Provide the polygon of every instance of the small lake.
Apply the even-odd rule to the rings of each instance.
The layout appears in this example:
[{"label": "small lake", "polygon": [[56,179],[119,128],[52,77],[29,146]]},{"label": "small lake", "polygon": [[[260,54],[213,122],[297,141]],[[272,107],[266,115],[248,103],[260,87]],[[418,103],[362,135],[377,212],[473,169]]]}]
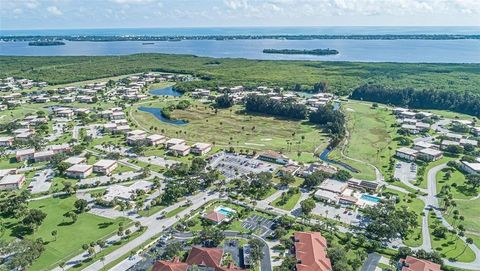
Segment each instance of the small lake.
[{"label": "small lake", "polygon": [[162,122],[173,125],[177,125],[180,126],[185,125],[189,122],[187,122],[183,120],[173,120],[166,118],[162,115],[162,111],[160,108],[148,107],[144,107],[142,106],[137,109],[144,112],[147,112],[153,115],[159,120]]},{"label": "small lake", "polygon": [[175,90],[174,90],[172,86],[167,87],[163,88],[162,88],[150,90],[149,93],[153,95],[160,96],[167,96],[178,97],[183,95],[184,94]]}]

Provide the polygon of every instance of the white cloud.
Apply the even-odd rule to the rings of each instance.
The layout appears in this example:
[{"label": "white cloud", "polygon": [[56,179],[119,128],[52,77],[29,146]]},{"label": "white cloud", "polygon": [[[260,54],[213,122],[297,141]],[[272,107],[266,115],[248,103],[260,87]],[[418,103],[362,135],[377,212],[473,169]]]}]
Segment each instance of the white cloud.
[{"label": "white cloud", "polygon": [[38,7],[39,5],[38,1],[34,0],[30,1],[27,1],[25,4],[26,7],[30,9],[34,9]]},{"label": "white cloud", "polygon": [[114,2],[120,4],[141,4],[153,2],[153,0],[111,0],[109,1]]},{"label": "white cloud", "polygon": [[59,16],[63,15],[63,13],[58,7],[54,6],[49,6],[48,8],[47,6],[47,11],[52,14],[55,15]]}]

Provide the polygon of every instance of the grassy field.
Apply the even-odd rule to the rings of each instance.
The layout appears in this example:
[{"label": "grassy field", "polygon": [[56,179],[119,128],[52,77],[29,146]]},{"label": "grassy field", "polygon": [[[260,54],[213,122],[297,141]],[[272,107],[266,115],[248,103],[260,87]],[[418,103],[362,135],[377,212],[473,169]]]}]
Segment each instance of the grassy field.
[{"label": "grassy field", "polygon": [[466,230],[474,232],[480,234],[480,198],[473,200],[456,200],[457,207],[455,208],[459,210],[459,214],[465,217],[464,221],[454,221],[453,216],[453,212],[451,212],[447,215],[445,217],[450,223],[454,225],[463,224]]},{"label": "grassy field", "polygon": [[[202,142],[212,142],[218,147],[227,148],[231,146],[239,150],[265,150],[269,149],[281,152],[293,159],[299,158],[298,153],[309,154],[309,159],[301,158],[303,162],[316,159],[311,154],[317,146],[326,146],[329,138],[313,125],[295,120],[281,119],[268,116],[254,115],[242,113],[242,106],[235,106],[231,109],[218,110],[216,115],[214,109],[197,101],[193,101],[192,105],[187,110],[174,110],[172,116],[176,119],[189,120],[188,124],[181,126],[172,125],[160,121],[151,114],[137,110],[138,105],[132,107],[129,115],[139,127],[148,130],[161,132],[169,137],[177,137],[186,139],[189,143]],[[166,100],[156,102],[148,102],[143,106],[154,107],[162,107],[166,105]],[[168,103],[173,103],[170,98]]]},{"label": "grassy field", "polygon": [[432,248],[446,258],[453,259],[460,262],[470,262],[475,259],[475,255],[471,249],[467,246],[463,240],[459,239],[457,235],[447,231],[445,238],[438,238],[432,235],[433,231],[432,228],[433,222],[436,218],[435,213],[431,212],[428,219],[429,227],[431,238],[432,244]]},{"label": "grassy field", "polygon": [[421,231],[422,231],[421,224],[422,226],[422,215],[424,207],[424,202],[419,199],[409,199],[407,195],[403,193],[397,192],[399,191],[389,189],[385,189],[384,192],[388,192],[394,194],[400,199],[400,203],[396,205],[399,209],[402,206],[406,206],[409,211],[414,211],[418,215],[417,220],[419,226],[415,228],[411,234],[404,240],[405,245],[412,247],[417,247],[422,245],[423,240]]},{"label": "grassy field", "polygon": [[[437,183],[437,193],[440,192],[442,187],[448,184],[451,188],[450,190],[452,194],[454,199],[469,199],[477,195],[478,195],[479,188],[475,189],[465,183],[466,179],[464,174],[458,170],[454,169],[449,179],[445,179],[446,172],[442,171],[438,172],[436,177]],[[455,186],[451,185],[455,184]]]},{"label": "grassy field", "polygon": [[271,204],[272,205],[276,207],[280,208],[284,210],[291,211],[295,206],[300,198],[301,194],[300,192],[298,193],[296,193],[289,197],[285,204],[280,204],[281,202],[281,196],[274,200]]},{"label": "grassy field", "polygon": [[[310,61],[276,61],[198,57],[185,55],[144,54],[117,56],[35,57],[22,57],[4,56],[0,57],[0,77],[13,76],[27,78],[39,81],[47,81],[52,84],[60,84],[97,79],[150,71],[164,71],[186,73],[193,73],[209,78],[209,81],[186,83],[191,85],[195,84],[216,86],[217,85],[267,85],[289,87],[298,84],[305,88],[312,88],[314,84],[320,81],[327,81],[331,90],[341,93],[348,93],[354,88],[368,82],[395,87],[408,87],[434,89],[451,91],[454,84],[456,91],[465,91],[479,92],[476,86],[480,85],[480,64],[428,64],[386,63],[326,62]],[[214,60],[217,65],[210,65]]]},{"label": "grassy field", "polygon": [[[396,148],[396,142],[392,140],[396,135],[396,129],[390,126],[396,122],[390,111],[384,108],[372,109],[370,104],[351,101],[343,105],[344,110],[347,116],[349,133],[348,142],[344,152],[349,157],[358,160],[367,162],[375,166],[380,170],[385,173],[388,167],[389,159],[394,153]],[[375,180],[375,172],[372,166],[349,159],[344,158],[340,153],[340,148],[337,148],[331,153],[330,158],[345,162],[359,170],[361,172],[353,175],[358,178],[370,180]]]},{"label": "grassy field", "polygon": [[[121,219],[113,220],[86,213],[78,214],[78,220],[72,224],[70,219],[63,217],[63,214],[74,209],[73,205],[76,197],[70,197],[66,198],[50,198],[29,202],[29,208],[39,209],[48,214],[43,223],[33,235],[24,232],[22,226],[15,221],[11,219],[4,221],[6,230],[2,236],[2,239],[10,240],[16,237],[41,238],[47,243],[45,247],[46,249],[41,256],[28,270],[48,270],[56,266],[61,262],[69,259],[82,251],[82,244],[89,243],[103,238],[118,231],[118,222],[127,222],[128,220],[123,218]],[[58,232],[56,241],[50,234],[54,229]]]}]

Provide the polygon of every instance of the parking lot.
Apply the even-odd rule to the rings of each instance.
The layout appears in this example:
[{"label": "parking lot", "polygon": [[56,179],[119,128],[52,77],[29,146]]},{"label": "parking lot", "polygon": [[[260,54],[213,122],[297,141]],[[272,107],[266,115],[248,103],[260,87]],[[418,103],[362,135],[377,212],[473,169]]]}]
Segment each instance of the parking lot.
[{"label": "parking lot", "polygon": [[33,195],[34,194],[45,192],[49,190],[51,186],[51,179],[53,178],[54,174],[53,170],[49,168],[46,169],[41,171],[38,171],[32,179],[32,181],[29,186],[29,189]]},{"label": "parking lot", "polygon": [[242,227],[245,227],[244,228],[258,233],[258,235],[264,238],[272,235],[273,233],[272,227],[274,223],[272,220],[256,215],[254,215],[247,218],[247,219],[242,222]]},{"label": "parking lot", "polygon": [[394,177],[399,179],[402,182],[411,182],[415,180],[416,180],[417,167],[415,163],[411,163],[400,161],[396,163],[394,174]]},{"label": "parking lot", "polygon": [[228,179],[232,179],[249,174],[249,173],[272,172],[277,168],[277,165],[254,159],[242,155],[220,152],[211,157],[209,164],[210,167],[219,171]]}]

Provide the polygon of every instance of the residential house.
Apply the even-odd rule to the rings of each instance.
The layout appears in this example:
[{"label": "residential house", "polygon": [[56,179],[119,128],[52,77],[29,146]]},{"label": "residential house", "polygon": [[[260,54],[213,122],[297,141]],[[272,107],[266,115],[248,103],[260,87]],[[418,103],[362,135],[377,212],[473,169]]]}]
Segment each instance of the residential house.
[{"label": "residential house", "polygon": [[198,143],[194,144],[191,150],[192,153],[199,155],[204,155],[209,152],[211,151],[213,145],[209,143]]},{"label": "residential house", "polygon": [[35,152],[33,158],[35,162],[42,162],[51,160],[51,158],[56,154],[52,151],[50,150],[46,150],[48,151]]},{"label": "residential house", "polygon": [[171,261],[165,260],[161,260],[156,262],[151,270],[152,271],[187,271],[189,266],[187,263],[180,262],[180,260],[178,257],[174,257]]},{"label": "residential house", "polygon": [[448,140],[443,140],[441,143],[440,149],[443,150],[445,150],[447,147],[452,146],[460,146],[460,142]]},{"label": "residential house", "polygon": [[395,155],[399,158],[404,159],[410,161],[414,161],[416,158],[418,151],[407,147],[402,147],[398,149],[397,148]]},{"label": "residential house", "polygon": [[93,166],[89,165],[77,164],[78,165],[74,165],[67,169],[65,173],[68,177],[73,178],[78,178],[80,179],[88,177],[92,172],[93,170]]},{"label": "residential house", "polygon": [[172,146],[168,148],[173,154],[180,156],[185,156],[189,154],[191,149],[191,147],[187,145],[179,144]]},{"label": "residential house", "polygon": [[154,135],[147,136],[146,139],[149,145],[154,146],[156,146],[165,143],[166,139],[166,137],[162,135],[156,134],[152,134]]},{"label": "residential house", "polygon": [[294,241],[295,256],[297,260],[296,267],[296,271],[332,271],[332,265],[330,260],[327,255],[327,242],[325,238],[318,232],[296,232],[293,237]]},{"label": "residential house", "polygon": [[417,158],[421,159],[425,161],[434,161],[438,160],[443,157],[443,152],[438,150],[427,148],[426,148],[418,151],[417,156]]},{"label": "residential house", "polygon": [[100,173],[105,175],[109,175],[110,174],[116,169],[118,165],[117,161],[113,160],[101,159],[103,160],[100,160],[93,165],[93,172]]},{"label": "residential house", "polygon": [[441,269],[441,265],[432,262],[427,260],[421,259],[416,258],[411,256],[408,256],[404,259],[400,259],[397,268],[400,271],[442,271]]},{"label": "residential house", "polygon": [[12,146],[14,141],[14,137],[8,136],[6,137],[0,137],[0,146]]},{"label": "residential house", "polygon": [[182,145],[186,143],[187,142],[183,139],[172,138],[168,140],[165,143],[167,148],[169,148],[175,145]]},{"label": "residential house", "polygon": [[86,163],[86,158],[84,157],[70,157],[66,159],[62,162],[69,164],[69,165],[84,164]]},{"label": "residential house", "polygon": [[16,158],[17,162],[19,162],[32,159],[34,158],[35,149],[31,148],[32,149],[28,149],[18,150],[16,153]]},{"label": "residential house", "polygon": [[25,176],[21,174],[15,174],[11,175],[7,175],[0,179],[0,190],[12,190],[21,188],[21,187],[25,181]]},{"label": "residential house", "polygon": [[476,162],[474,163],[465,161],[461,161],[460,169],[461,167],[461,169],[469,174],[479,174],[480,172],[480,163]]}]

